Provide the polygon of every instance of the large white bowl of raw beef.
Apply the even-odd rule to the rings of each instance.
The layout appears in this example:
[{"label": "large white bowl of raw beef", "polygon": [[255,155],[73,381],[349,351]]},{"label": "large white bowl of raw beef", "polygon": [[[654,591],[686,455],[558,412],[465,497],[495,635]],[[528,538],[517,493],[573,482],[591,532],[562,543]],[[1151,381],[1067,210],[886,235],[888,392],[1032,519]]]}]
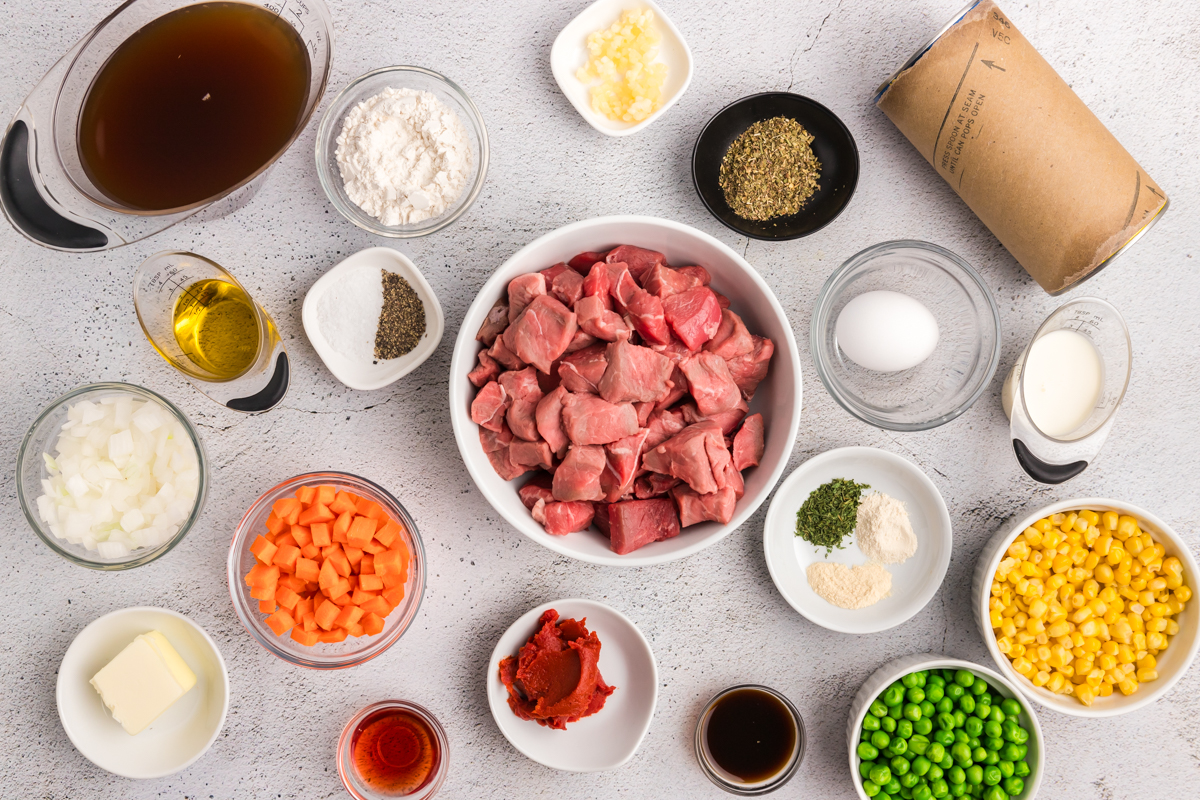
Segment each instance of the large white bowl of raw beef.
[{"label": "large white bowl of raw beef", "polygon": [[790,324],[770,288],[743,258],[711,236],[673,221],[639,216],[614,216],[574,223],[547,234],[516,253],[491,276],[468,311],[457,338],[451,366],[450,403],[456,439],[471,476],[494,508],[524,535],[557,552],[592,563],[634,566],[666,562],[693,554],[735,530],[760,506],[780,478],[796,437],[801,409],[800,363]]}]

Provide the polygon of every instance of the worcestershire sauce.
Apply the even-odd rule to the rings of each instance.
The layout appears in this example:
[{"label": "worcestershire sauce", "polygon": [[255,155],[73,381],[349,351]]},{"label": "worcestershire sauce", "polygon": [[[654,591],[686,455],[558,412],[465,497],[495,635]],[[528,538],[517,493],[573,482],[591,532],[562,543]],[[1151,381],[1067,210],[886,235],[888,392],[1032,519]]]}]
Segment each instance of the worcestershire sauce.
[{"label": "worcestershire sauce", "polygon": [[117,204],[134,210],[159,211],[192,205],[214,197],[241,183],[270,161],[287,144],[298,127],[307,98],[311,66],[306,46],[292,25],[262,7],[236,2],[210,2],[181,8],[155,19],[134,33],[116,49],[94,79],[82,106],[78,131],[79,154],[86,173],[96,187]]},{"label": "worcestershire sauce", "polygon": [[795,722],[787,707],[773,695],[756,689],[747,688],[731,692],[718,700],[710,712],[706,735],[706,744],[712,759],[721,769],[746,783],[757,783],[775,777],[788,766],[797,743],[797,731]]},{"label": "worcestershire sauce", "polygon": [[437,737],[424,720],[406,710],[386,709],[371,715],[361,722],[352,736],[351,745],[353,761],[358,775],[366,785],[378,792],[399,796],[413,793],[424,786],[436,772],[442,755]]}]

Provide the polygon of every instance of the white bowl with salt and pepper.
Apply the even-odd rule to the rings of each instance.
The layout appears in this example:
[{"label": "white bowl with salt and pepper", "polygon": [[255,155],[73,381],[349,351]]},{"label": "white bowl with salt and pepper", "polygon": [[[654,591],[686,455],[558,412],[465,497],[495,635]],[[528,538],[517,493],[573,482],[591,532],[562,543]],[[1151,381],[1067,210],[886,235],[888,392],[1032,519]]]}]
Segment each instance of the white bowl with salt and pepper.
[{"label": "white bowl with salt and pepper", "polygon": [[[305,298],[302,314],[303,326],[314,349],[333,375],[349,388],[366,391],[385,387],[417,368],[436,350],[444,331],[444,313],[431,286],[410,259],[392,248],[375,246],[358,252],[334,266],[311,287]],[[413,349],[398,358],[380,359],[374,357],[373,348],[383,302],[383,271],[397,275],[408,283],[423,307],[425,318],[425,331]]]},{"label": "white bowl with salt and pepper", "polygon": [[[805,462],[783,481],[773,498],[764,527],[764,548],[770,575],[786,601],[807,619],[830,630],[856,634],[874,633],[895,627],[916,615],[938,591],[948,567],[952,545],[951,525],[946,505],[936,486],[920,468],[900,456],[876,448],[848,447],[828,451]],[[855,609],[842,608],[822,598],[810,585],[806,569],[814,563],[828,563],[861,566],[872,561],[859,545],[859,531],[843,540],[843,549],[833,549],[827,556],[825,550],[796,536],[797,512],[813,490],[838,477],[869,485],[862,499],[879,492],[903,503],[917,541],[916,551],[901,563],[880,565],[891,574],[891,593],[869,606]]]}]

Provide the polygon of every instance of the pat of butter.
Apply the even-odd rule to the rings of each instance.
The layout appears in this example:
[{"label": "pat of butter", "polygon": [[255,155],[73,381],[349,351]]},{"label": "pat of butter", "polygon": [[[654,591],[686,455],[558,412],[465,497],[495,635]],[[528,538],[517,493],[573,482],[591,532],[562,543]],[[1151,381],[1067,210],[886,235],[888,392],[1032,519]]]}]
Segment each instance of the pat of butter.
[{"label": "pat of butter", "polygon": [[138,636],[90,680],[114,718],[131,735],[137,735],[192,688],[196,682],[195,675],[160,631],[153,631]]}]

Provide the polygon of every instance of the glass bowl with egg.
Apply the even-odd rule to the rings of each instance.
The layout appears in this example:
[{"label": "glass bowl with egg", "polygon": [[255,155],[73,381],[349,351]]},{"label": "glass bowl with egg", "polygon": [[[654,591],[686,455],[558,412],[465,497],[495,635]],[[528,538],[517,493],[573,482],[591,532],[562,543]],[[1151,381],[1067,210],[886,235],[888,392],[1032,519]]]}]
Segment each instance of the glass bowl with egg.
[{"label": "glass bowl with egg", "polygon": [[128,569],[148,564],[169,552],[186,536],[201,514],[208,486],[207,462],[199,435],[184,413],[163,397],[147,389],[126,383],[96,383],[81,386],[53,401],[40,413],[22,440],[17,463],[17,491],[19,504],[31,528],[49,548],[70,562],[93,569],[111,571]]},{"label": "glass bowl with egg", "polygon": [[[488,135],[480,112],[462,88],[439,73],[418,66],[392,66],[373,70],[351,81],[333,100],[322,118],[316,141],[316,163],[319,180],[330,201],[340,214],[359,227],[378,235],[393,238],[418,238],[448,227],[468,210],[481,191],[489,163]],[[392,185],[389,189],[377,185],[382,176],[365,176],[357,182],[344,172],[338,158],[339,140],[346,131],[348,119],[363,113],[362,103],[372,104],[388,90],[407,91],[430,94],[458,120],[469,151],[468,162],[463,170],[447,179],[450,183],[441,202],[418,190],[399,198],[403,190]],[[351,195],[363,197],[359,189],[348,189],[348,181],[357,185],[370,197],[380,190],[384,195],[375,198],[386,207],[396,207],[399,217],[385,219],[366,210]],[[407,126],[395,103],[384,107],[375,105],[376,123],[392,128],[393,136]],[[405,164],[401,153],[371,153],[395,164],[397,170],[418,172],[429,166]],[[416,178],[407,182],[427,187],[440,179],[436,173],[428,176],[429,182]],[[343,157],[354,160],[348,149]],[[439,139],[439,148],[445,137],[444,133]],[[437,210],[442,201],[446,207]],[[452,120],[447,127],[456,127]]]},{"label": "glass bowl with egg", "polygon": [[879,428],[901,431],[927,430],[947,423],[965,412],[982,395],[998,367],[1001,341],[999,311],[991,292],[976,271],[960,256],[931,243],[905,240],[880,243],[857,253],[834,271],[821,290],[811,319],[810,343],[818,375],[833,398],[851,414]]}]

